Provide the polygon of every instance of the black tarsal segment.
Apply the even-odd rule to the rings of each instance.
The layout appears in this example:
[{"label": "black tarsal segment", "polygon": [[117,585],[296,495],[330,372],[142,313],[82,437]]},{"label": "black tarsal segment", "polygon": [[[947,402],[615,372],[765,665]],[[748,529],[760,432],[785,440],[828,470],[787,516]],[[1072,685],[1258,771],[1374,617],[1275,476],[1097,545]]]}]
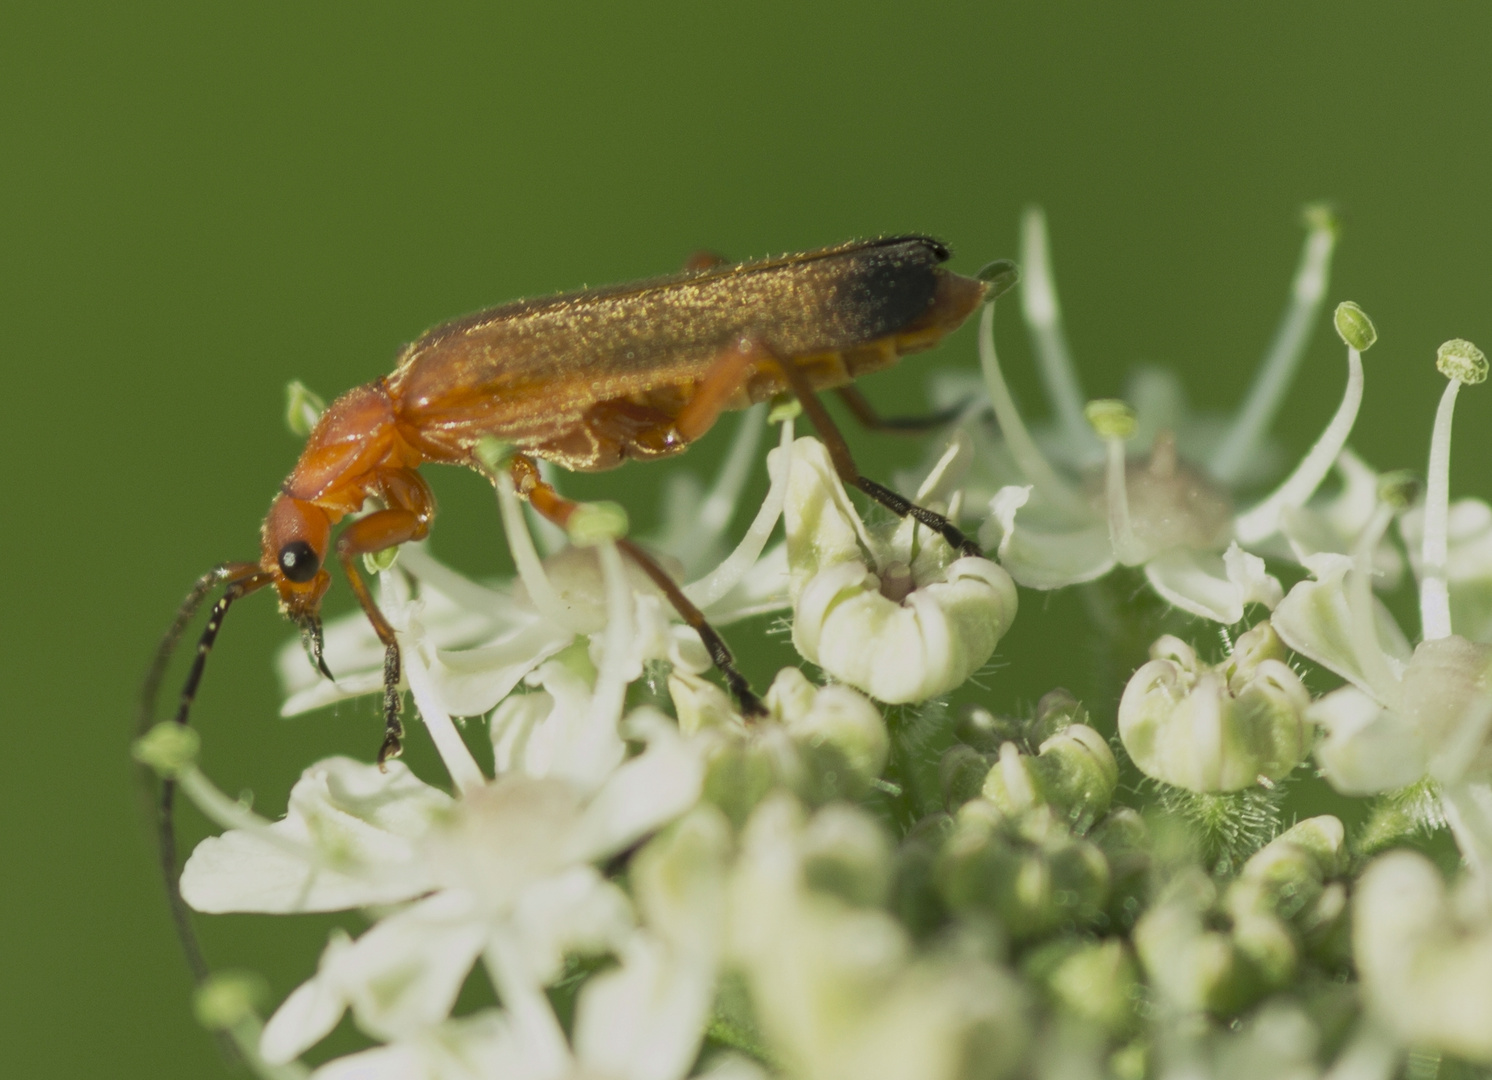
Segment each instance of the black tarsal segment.
[{"label": "black tarsal segment", "polygon": [[401,756],[404,728],[399,716],[402,702],[399,686],[401,664],[399,648],[395,641],[385,646],[384,679],[384,701],[385,735],[376,759],[381,769],[388,761]]},{"label": "black tarsal segment", "polygon": [[859,489],[876,501],[901,517],[911,516],[921,524],[937,532],[956,550],[965,557],[983,557],[983,551],[944,516],[915,504],[886,487],[864,477],[858,477],[855,482]]}]

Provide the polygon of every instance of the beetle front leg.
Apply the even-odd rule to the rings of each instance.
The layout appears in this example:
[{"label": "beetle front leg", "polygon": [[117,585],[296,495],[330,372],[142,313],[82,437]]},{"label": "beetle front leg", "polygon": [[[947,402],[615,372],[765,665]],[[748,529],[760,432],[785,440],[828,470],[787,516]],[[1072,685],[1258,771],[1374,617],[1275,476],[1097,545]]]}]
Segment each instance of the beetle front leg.
[{"label": "beetle front leg", "polygon": [[400,651],[394,630],[378,607],[355,564],[359,556],[379,552],[411,540],[422,539],[428,532],[428,517],[408,509],[391,508],[375,512],[355,522],[342,532],[336,544],[338,556],[355,595],[385,649],[383,680],[385,733],[376,759],[381,769],[388,760],[401,756],[404,730],[400,716],[402,701],[399,686],[401,671]]}]

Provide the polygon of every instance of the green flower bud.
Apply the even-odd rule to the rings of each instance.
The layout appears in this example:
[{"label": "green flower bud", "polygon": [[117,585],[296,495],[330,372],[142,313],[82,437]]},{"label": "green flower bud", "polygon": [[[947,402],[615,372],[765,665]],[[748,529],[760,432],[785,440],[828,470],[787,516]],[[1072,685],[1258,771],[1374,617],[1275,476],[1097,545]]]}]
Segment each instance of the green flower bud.
[{"label": "green flower bud", "polygon": [[921,819],[907,835],[893,857],[891,892],[888,907],[891,912],[916,938],[921,939],[941,929],[947,922],[947,909],[936,885],[935,870],[940,850],[954,830],[954,819],[947,813],[935,813]]},{"label": "green flower bud", "polygon": [[1017,719],[999,716],[981,706],[967,705],[962,709],[954,730],[955,737],[961,742],[985,754],[996,754],[1003,743],[1009,741],[1023,741],[1025,737],[1025,725]]},{"label": "green flower bud", "polygon": [[1297,945],[1287,925],[1274,915],[1256,913],[1234,921],[1231,937],[1235,951],[1246,964],[1247,982],[1268,990],[1280,989],[1288,985],[1294,977],[1298,961]]},{"label": "green flower bud", "polygon": [[1073,724],[1088,724],[1088,712],[1066,688],[1057,688],[1048,692],[1038,701],[1033,719],[1030,725],[1030,739],[1033,744],[1039,744]]},{"label": "green flower bud", "polygon": [[1261,779],[1276,780],[1290,773],[1304,758],[1310,747],[1310,730],[1304,715],[1311,698],[1295,672],[1280,658],[1283,648],[1267,623],[1241,636],[1233,656],[1213,667],[1200,661],[1190,646],[1174,637],[1161,637],[1151,649],[1152,660],[1138,670],[1127,685],[1118,710],[1119,734],[1128,753],[1143,773],[1163,782],[1197,792],[1239,791]]},{"label": "green flower bud", "polygon": [[779,733],[776,738],[766,734],[761,738],[724,741],[716,748],[707,761],[702,797],[723,811],[738,832],[759,803],[787,777],[796,779],[801,767],[790,742]]},{"label": "green flower bud", "polygon": [[306,438],[319,420],[326,407],[324,400],[309,389],[298,380],[292,380],[286,387],[286,422],[291,432],[298,437]]},{"label": "green flower bud", "polygon": [[771,714],[780,718],[811,772],[816,793],[808,796],[813,802],[835,797],[858,797],[879,775],[888,757],[890,745],[884,719],[866,697],[845,685],[814,687],[797,668],[786,668],[779,672],[765,701]]},{"label": "green flower bud", "polygon": [[227,1030],[255,1017],[257,1005],[267,997],[267,986],[262,978],[252,973],[239,971],[226,971],[211,974],[194,992],[193,1009],[198,1022],[206,1029],[216,1031]]},{"label": "green flower bud", "polygon": [[1042,985],[1057,1004],[1078,1019],[1098,1025],[1111,1035],[1125,1035],[1135,1027],[1138,1019],[1135,1006],[1139,991],[1137,967],[1127,945],[1115,938],[1102,942],[1088,942],[1068,938],[1034,950],[1022,965],[1026,974]]},{"label": "green flower bud", "polygon": [[1017,833],[991,803],[976,799],[962,807],[953,833],[944,847],[934,871],[940,893],[951,908],[969,915],[993,915],[1013,938],[1023,941],[1038,937],[1060,927],[1089,925],[1101,916],[1108,895],[1109,875],[1103,855],[1092,843],[1075,839],[1048,815],[1036,815]]},{"label": "green flower bud", "polygon": [[945,806],[951,812],[969,800],[980,795],[991,765],[986,756],[967,745],[955,744],[944,753],[939,763],[939,778]]},{"label": "green flower bud", "polygon": [[1013,742],[1002,746],[998,763],[987,773],[982,794],[1003,812],[1015,816],[1039,806],[1048,806],[1081,832],[1108,809],[1118,778],[1117,764],[1105,739],[1085,724],[1070,724],[1044,741],[1035,757],[1021,753]]},{"label": "green flower bud", "polygon": [[1377,340],[1376,328],[1364,311],[1355,303],[1345,300],[1336,307],[1333,319],[1336,331],[1345,344],[1361,353],[1367,351]]},{"label": "green flower bud", "polygon": [[1098,847],[1108,863],[1111,882],[1107,914],[1113,926],[1121,930],[1130,930],[1143,911],[1150,889],[1151,858],[1149,832],[1144,820],[1138,812],[1128,807],[1119,807],[1110,811],[1088,832],[1088,839]]},{"label": "green flower bud", "polygon": [[1136,419],[1134,411],[1127,403],[1117,399],[1098,399],[1087,402],[1083,414],[1097,435],[1103,439],[1115,438],[1124,440],[1133,436],[1136,426]]},{"label": "green flower bud", "polygon": [[194,766],[200,749],[200,735],[192,728],[169,721],[158,723],[132,745],[132,755],[136,761],[152,769],[163,778],[174,779],[188,768]]},{"label": "green flower bud", "polygon": [[1468,385],[1480,383],[1487,378],[1489,367],[1485,354],[1472,343],[1463,339],[1452,339],[1441,344],[1437,351],[1436,364],[1439,371],[1446,377]]},{"label": "green flower bud", "polygon": [[[1207,1011],[1228,1017],[1248,1006],[1269,988],[1256,967],[1236,946],[1230,934],[1206,926],[1216,899],[1216,887],[1202,871],[1194,869],[1175,876],[1159,899],[1138,921],[1132,935],[1135,949],[1156,990],[1172,1007],[1189,1012]],[[1256,931],[1250,942],[1262,956],[1268,956],[1269,935],[1261,928],[1250,928]]]},{"label": "green flower bud", "polygon": [[1377,495],[1379,500],[1387,504],[1397,511],[1407,510],[1419,501],[1423,487],[1422,480],[1410,470],[1397,470],[1381,474],[1378,479]]},{"label": "green flower bud", "polygon": [[811,888],[831,894],[858,908],[883,905],[889,892],[892,871],[890,844],[885,834],[865,812],[841,802],[821,809],[809,823],[802,836],[803,868],[805,880]]}]

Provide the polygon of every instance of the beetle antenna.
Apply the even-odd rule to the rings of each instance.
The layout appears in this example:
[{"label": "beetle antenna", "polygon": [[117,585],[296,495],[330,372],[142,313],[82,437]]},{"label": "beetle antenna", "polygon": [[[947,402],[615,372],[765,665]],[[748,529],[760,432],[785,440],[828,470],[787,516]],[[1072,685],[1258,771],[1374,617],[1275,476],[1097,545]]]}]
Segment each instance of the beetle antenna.
[{"label": "beetle antenna", "polygon": [[[185,727],[209,655],[227,611],[234,601],[270,583],[273,577],[253,563],[222,564],[200,577],[186,596],[157,651],[142,689],[138,727],[142,735],[152,727],[159,689],[165,671],[186,628],[213,588],[227,581],[227,588],[213,607],[198,644],[197,652],[183,687],[174,722]],[[176,781],[163,777],[159,795],[157,827],[160,862],[172,918],[195,983],[201,985],[210,974],[194,932],[177,880],[174,817]]]}]

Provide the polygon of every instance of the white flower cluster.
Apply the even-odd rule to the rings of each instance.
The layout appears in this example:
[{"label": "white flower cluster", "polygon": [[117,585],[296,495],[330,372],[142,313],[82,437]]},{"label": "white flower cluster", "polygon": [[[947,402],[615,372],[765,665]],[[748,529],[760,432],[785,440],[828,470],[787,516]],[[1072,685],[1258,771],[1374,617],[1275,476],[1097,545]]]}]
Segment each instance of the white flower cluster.
[{"label": "white flower cluster", "polygon": [[[198,912],[366,912],[370,928],[333,934],[314,969],[262,1024],[231,978],[208,983],[198,1012],[234,1037],[259,1076],[373,1078],[952,1080],[1016,1077],[1391,1077],[1436,1061],[1492,1067],[1492,505],[1448,499],[1451,416],[1458,389],[1485,379],[1487,362],[1469,342],[1447,341],[1436,361],[1450,383],[1434,426],[1424,497],[1403,474],[1377,474],[1347,449],[1376,332],[1355,304],[1335,309],[1349,374],[1344,398],[1316,445],[1268,494],[1243,500],[1279,459],[1266,434],[1325,299],[1336,223],[1314,207],[1287,312],[1252,393],[1234,418],[1190,415],[1170,374],[1140,372],[1126,401],[1085,401],[1063,336],[1043,216],[1025,219],[1023,308],[1057,420],[1029,429],[1015,406],[995,351],[992,302],[980,322],[981,386],[953,382],[935,391],[967,407],[912,491],[916,502],[976,531],[990,558],[963,557],[921,524],[863,518],[817,439],[795,437],[790,414],[767,461],[770,491],[737,547],[722,542],[757,452],[765,410],[748,413],[715,487],[677,480],[654,549],[714,625],[790,610],[793,646],[815,674],[786,667],[770,683],[764,717],[746,717],[711,677],[706,649],[603,530],[568,538],[526,516],[509,484],[498,488],[516,579],[479,585],[410,544],[380,575],[382,608],[400,637],[408,690],[448,772],[448,784],[339,757],[306,768],[280,821],[262,820],[211,786],[178,729],[156,731],[137,748],[226,829],[197,847],[181,874],[182,897]],[[1093,582],[1124,569],[1168,605],[1170,620],[1104,717],[1058,689],[1020,715],[946,700],[986,666],[1016,617],[1018,593]],[[319,680],[297,648],[282,655],[288,715],[381,689],[383,648],[360,615],[327,627],[326,658],[338,681]],[[1324,814],[1278,828],[1287,784],[1316,785],[1309,759],[1340,799],[1374,799],[1360,828]],[[1410,642],[1377,594],[1397,587],[1408,565],[1419,588],[1420,641]],[[369,1041],[363,1051],[325,1061],[316,1046],[347,1017]],[[1453,883],[1430,858],[1446,825],[1465,868]]]}]

